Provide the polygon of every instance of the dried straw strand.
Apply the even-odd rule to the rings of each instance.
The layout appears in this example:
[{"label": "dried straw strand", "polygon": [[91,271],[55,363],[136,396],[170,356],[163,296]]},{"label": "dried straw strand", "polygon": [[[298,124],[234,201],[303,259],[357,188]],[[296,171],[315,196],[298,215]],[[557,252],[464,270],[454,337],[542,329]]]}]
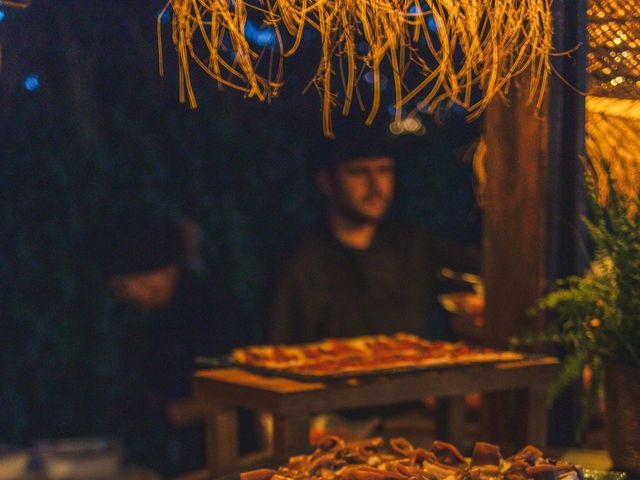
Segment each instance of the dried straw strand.
[{"label": "dried straw strand", "polygon": [[[311,82],[321,93],[323,116],[323,130],[327,136],[333,135],[331,118],[335,108],[340,107],[343,115],[349,114],[355,93],[360,100],[361,76],[357,72],[368,71],[372,74],[372,93],[365,123],[371,124],[379,110],[383,86],[382,72],[390,71],[392,79],[396,121],[420,108],[435,111],[441,103],[461,105],[476,116],[482,112],[494,96],[507,91],[512,80],[525,71],[533,72],[528,101],[540,105],[549,73],[552,29],[550,0],[191,0],[169,0],[167,7],[173,11],[173,42],[177,49],[180,75],[191,106],[196,107],[189,71],[190,64],[195,63],[221,85],[232,87],[261,100],[270,99],[282,84],[282,58],[294,55],[301,45],[304,28],[312,28],[319,33],[323,51]],[[261,16],[263,24],[273,28],[278,39],[277,45],[270,46],[272,59],[278,56],[279,67],[262,74],[258,72],[259,53],[244,36],[244,29],[249,11]],[[410,101],[416,102],[416,108],[403,114]],[[203,45],[207,55],[196,52],[195,44]],[[363,41],[369,49],[365,54],[358,49]],[[222,38],[228,38],[231,51],[223,45]],[[472,94],[479,89],[482,93],[478,99]]]}]

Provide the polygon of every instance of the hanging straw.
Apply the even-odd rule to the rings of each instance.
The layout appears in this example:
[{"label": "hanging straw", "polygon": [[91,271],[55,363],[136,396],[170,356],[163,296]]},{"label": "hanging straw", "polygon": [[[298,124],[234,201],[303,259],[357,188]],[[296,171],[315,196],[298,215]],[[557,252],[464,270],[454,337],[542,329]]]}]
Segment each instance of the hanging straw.
[{"label": "hanging straw", "polygon": [[[332,137],[332,112],[338,107],[345,116],[353,109],[354,97],[363,102],[359,90],[366,72],[372,85],[372,94],[367,109],[366,124],[370,125],[379,111],[384,80],[382,71],[391,72],[396,121],[419,110],[435,112],[441,104],[457,104],[467,109],[472,117],[478,117],[494,96],[507,91],[512,80],[525,71],[531,72],[529,101],[540,106],[551,67],[549,59],[552,48],[552,25],[550,0],[169,0],[165,8],[172,11],[172,41],[178,53],[180,100],[197,106],[189,69],[195,64],[223,86],[240,90],[248,97],[268,100],[275,96],[283,83],[283,58],[293,55],[299,49],[304,29],[312,29],[319,33],[322,48],[317,67],[310,80],[321,95],[324,133]],[[273,29],[277,41],[265,48],[269,54],[251,45],[244,33],[248,16],[259,16],[263,26]],[[269,65],[268,74],[260,74],[259,63],[268,57],[278,65]],[[161,18],[164,12],[158,17],[158,37],[162,72]]]}]

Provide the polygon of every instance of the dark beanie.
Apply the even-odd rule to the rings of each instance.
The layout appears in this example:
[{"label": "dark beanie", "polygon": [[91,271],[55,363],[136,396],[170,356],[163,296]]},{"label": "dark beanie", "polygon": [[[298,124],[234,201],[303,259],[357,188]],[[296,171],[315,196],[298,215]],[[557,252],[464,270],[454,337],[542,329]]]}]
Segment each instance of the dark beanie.
[{"label": "dark beanie", "polygon": [[123,275],[147,272],[170,265],[178,261],[180,257],[180,240],[178,228],[171,222],[159,220],[138,215],[129,214],[118,217],[97,227],[91,236],[91,256],[105,275]]},{"label": "dark beanie", "polygon": [[386,131],[379,128],[362,126],[356,126],[339,133],[335,139],[319,138],[315,143],[311,161],[311,171],[315,172],[321,169],[332,169],[345,162],[354,159],[386,156],[396,158],[397,142],[387,136]]}]

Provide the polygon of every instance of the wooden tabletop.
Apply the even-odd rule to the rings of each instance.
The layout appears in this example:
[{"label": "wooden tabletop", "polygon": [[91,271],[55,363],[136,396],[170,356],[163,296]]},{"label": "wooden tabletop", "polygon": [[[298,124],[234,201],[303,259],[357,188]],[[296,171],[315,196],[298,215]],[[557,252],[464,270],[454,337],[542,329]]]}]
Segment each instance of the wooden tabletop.
[{"label": "wooden tabletop", "polygon": [[514,390],[526,393],[519,421],[525,426],[528,443],[544,446],[546,439],[546,393],[559,371],[559,360],[552,357],[539,357],[506,362],[449,366],[445,368],[432,368],[410,372],[358,377],[332,382],[304,382],[282,377],[261,375],[239,368],[228,368],[201,370],[194,374],[194,394],[204,405],[207,428],[207,452],[209,472],[213,476],[238,469],[240,459],[237,452],[237,407],[272,413],[273,433],[268,450],[276,456],[297,450],[308,444],[310,419],[312,415],[350,409],[379,406],[419,400],[427,396],[445,397],[442,429],[445,440],[459,444],[463,430],[464,412],[464,394],[470,392],[494,392]]},{"label": "wooden tabletop", "polygon": [[414,400],[424,395],[453,396],[475,391],[490,392],[522,388],[533,388],[546,389],[554,379],[559,367],[559,359],[552,357],[540,357],[522,360],[485,364],[463,365],[452,367],[428,369],[408,373],[361,377],[329,382],[303,382],[286,378],[261,375],[238,368],[229,368],[201,370],[194,375],[194,390],[198,399],[224,406],[233,406],[270,411],[277,414],[316,413]]}]

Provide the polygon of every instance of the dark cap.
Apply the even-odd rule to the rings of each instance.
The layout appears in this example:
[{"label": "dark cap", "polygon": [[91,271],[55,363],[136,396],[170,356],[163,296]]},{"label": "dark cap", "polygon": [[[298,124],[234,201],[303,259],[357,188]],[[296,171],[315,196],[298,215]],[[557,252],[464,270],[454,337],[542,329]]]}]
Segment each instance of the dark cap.
[{"label": "dark cap", "polygon": [[134,214],[126,214],[107,222],[95,229],[91,239],[91,255],[105,275],[123,275],[147,272],[176,263],[180,258],[180,238],[178,228],[171,222],[154,219]]},{"label": "dark cap", "polygon": [[361,158],[381,157],[383,156],[395,158],[396,154],[393,143],[386,132],[378,128],[361,126],[353,128],[343,132],[334,139],[322,138],[316,143],[312,157],[311,170],[315,172],[321,169],[332,169],[345,162]]}]

